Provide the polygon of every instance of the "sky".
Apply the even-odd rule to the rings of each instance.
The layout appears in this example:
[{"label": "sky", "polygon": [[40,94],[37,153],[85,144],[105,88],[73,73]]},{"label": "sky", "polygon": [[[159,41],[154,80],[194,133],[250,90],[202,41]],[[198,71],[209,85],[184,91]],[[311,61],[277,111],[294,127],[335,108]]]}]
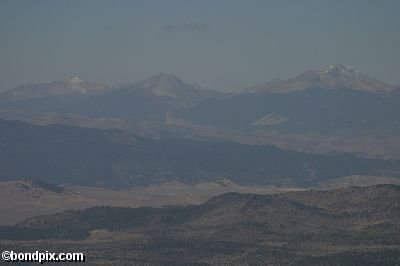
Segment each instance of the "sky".
[{"label": "sky", "polygon": [[288,78],[307,70],[340,63],[350,65],[374,77],[393,84],[400,84],[400,1],[396,0],[300,0],[255,1],[215,0],[194,1],[190,0],[107,0],[0,0],[0,89],[9,89],[25,83],[67,79],[79,73],[86,80],[109,84],[138,81],[160,72],[175,74],[187,82],[218,90],[233,91],[254,85],[275,78]]}]

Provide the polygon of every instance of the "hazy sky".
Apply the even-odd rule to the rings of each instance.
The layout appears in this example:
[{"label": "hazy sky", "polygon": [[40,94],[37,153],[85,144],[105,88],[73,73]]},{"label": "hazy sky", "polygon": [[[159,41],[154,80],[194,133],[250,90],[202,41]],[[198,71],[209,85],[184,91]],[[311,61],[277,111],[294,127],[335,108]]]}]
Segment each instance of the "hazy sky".
[{"label": "hazy sky", "polygon": [[336,63],[350,64],[366,73],[390,83],[400,83],[400,0],[394,0],[345,0],[285,1],[219,0],[183,1],[165,0],[154,1],[90,0],[57,0],[39,1],[0,0],[0,88],[4,89],[29,82],[65,79],[78,73],[88,80],[112,84],[121,81],[138,81],[161,71],[176,74],[184,80],[210,88],[225,90],[236,90],[277,77],[286,78],[309,69]]}]

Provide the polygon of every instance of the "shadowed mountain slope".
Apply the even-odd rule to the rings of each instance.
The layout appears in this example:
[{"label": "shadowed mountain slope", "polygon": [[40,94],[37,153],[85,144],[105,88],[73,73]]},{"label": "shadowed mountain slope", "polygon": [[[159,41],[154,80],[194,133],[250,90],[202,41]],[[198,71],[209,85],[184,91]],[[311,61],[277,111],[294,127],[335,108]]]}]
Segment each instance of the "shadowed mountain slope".
[{"label": "shadowed mountain slope", "polygon": [[282,150],[271,146],[256,146],[241,144],[234,142],[213,142],[180,138],[166,138],[158,140],[139,137],[120,130],[101,130],[58,125],[37,126],[21,122],[0,120],[0,176],[1,180],[18,179],[41,179],[58,183],[63,182],[78,184],[117,185],[144,185],[162,183],[168,181],[177,180],[188,184],[206,180],[214,180],[223,177],[240,184],[307,184],[349,175],[375,175],[398,176],[400,171],[398,161],[360,158],[350,154],[340,154],[322,155]]}]

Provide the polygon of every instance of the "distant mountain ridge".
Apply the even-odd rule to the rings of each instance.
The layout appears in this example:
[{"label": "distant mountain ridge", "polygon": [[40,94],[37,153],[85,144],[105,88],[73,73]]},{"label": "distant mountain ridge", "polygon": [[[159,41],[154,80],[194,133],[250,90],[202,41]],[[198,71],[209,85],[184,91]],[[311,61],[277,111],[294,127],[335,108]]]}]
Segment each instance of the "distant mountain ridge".
[{"label": "distant mountain ridge", "polygon": [[[5,99],[20,100],[39,97],[44,97],[56,95],[75,95],[105,92],[106,89],[118,90],[129,88],[133,90],[142,90],[153,94],[160,97],[170,97],[184,102],[195,103],[202,99],[228,96],[229,94],[210,89],[206,89],[196,85],[192,85],[183,81],[176,76],[168,73],[161,72],[143,80],[127,84],[123,84],[115,86],[110,86],[84,80],[81,76],[77,75],[69,79],[58,81],[53,81],[37,84],[33,83],[20,86],[6,91],[0,94],[0,99]],[[351,89],[374,93],[381,92],[389,92],[395,89],[400,89],[399,85],[394,86],[371,77],[350,66],[342,64],[334,64],[326,67],[307,71],[292,78],[284,79],[277,78],[264,83],[252,86],[241,91],[241,93],[254,93],[258,94],[267,93],[287,93],[317,87],[327,89]]]},{"label": "distant mountain ridge", "polygon": [[220,125],[238,128],[255,127],[273,129],[283,132],[328,134],[338,131],[350,130],[358,132],[364,132],[374,130],[380,130],[398,135],[400,131],[400,121],[397,114],[400,113],[400,91],[393,86],[377,80],[366,75],[349,66],[343,65],[331,65],[325,68],[307,71],[295,77],[286,80],[276,79],[269,82],[248,88],[233,96],[226,99],[214,99],[206,100],[193,107],[181,110],[178,114],[182,119],[203,125]]},{"label": "distant mountain ridge", "polygon": [[[86,89],[91,84],[77,76],[67,81],[44,84],[42,89],[38,87],[12,90],[0,95],[0,108],[38,112],[48,112],[66,114],[76,114],[97,118],[115,118],[143,122],[153,122],[177,125],[226,128],[238,130],[255,128],[273,130],[279,132],[301,134],[335,134],[340,131],[365,132],[382,132],[398,136],[400,132],[400,117],[396,114],[400,113],[400,89],[370,77],[352,67],[344,65],[331,65],[327,67],[308,71],[293,78],[285,80],[276,80],[252,87],[237,94],[229,94],[203,88],[186,82],[171,74],[159,73],[139,82],[100,89]],[[17,95],[20,91],[22,96],[11,96],[13,93]]]},{"label": "distant mountain ridge", "polygon": [[146,79],[138,82],[113,86],[110,86],[84,80],[81,76],[77,75],[69,79],[58,81],[51,81],[43,83],[33,83],[20,86],[6,91],[0,94],[0,100],[8,100],[15,101],[54,96],[65,96],[88,95],[102,93],[108,93],[111,91],[132,90],[136,90],[152,94],[157,97],[169,97],[173,99],[178,100],[182,103],[192,104],[206,98],[216,97],[220,97],[224,94],[210,89],[205,89],[197,85],[192,85],[183,81],[174,75],[161,72]]},{"label": "distant mountain ridge", "polygon": [[178,109],[190,107],[204,100],[212,98],[215,99],[226,97],[224,93],[219,92],[186,83],[174,75],[168,74],[160,73],[142,81],[133,83],[110,87],[97,85],[83,80],[78,76],[68,80],[38,84],[30,84],[25,86],[21,86],[4,93],[0,93],[0,108],[7,109],[19,109],[32,111],[45,112],[74,113],[98,117],[121,117],[135,120],[166,121],[169,115]]},{"label": "distant mountain ridge", "polygon": [[0,94],[0,100],[9,100],[14,101],[45,97],[53,96],[58,95],[82,95],[98,93],[104,92],[108,89],[108,85],[99,84],[94,82],[90,82],[82,79],[78,74],[72,78],[60,81],[51,81],[44,83],[39,83],[37,84],[33,83],[20,86],[10,90],[4,92]]},{"label": "distant mountain ridge", "polygon": [[275,79],[265,83],[253,86],[244,90],[243,93],[255,93],[259,94],[266,93],[287,93],[295,91],[304,90],[308,88],[317,87],[327,89],[351,89],[374,93],[381,92],[388,92],[394,89],[396,87],[380,81],[360,72],[353,67],[341,64],[331,65],[324,68],[307,71],[295,77],[284,80],[280,79]]}]

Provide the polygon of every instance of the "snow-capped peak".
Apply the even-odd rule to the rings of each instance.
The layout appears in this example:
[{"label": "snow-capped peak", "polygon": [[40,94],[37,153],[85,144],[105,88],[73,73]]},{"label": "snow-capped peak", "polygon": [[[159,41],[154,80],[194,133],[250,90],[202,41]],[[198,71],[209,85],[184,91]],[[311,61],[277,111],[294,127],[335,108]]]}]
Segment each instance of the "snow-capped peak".
[{"label": "snow-capped peak", "polygon": [[245,90],[247,92],[254,92],[258,93],[269,92],[288,92],[302,90],[309,88],[338,89],[349,89],[366,91],[371,92],[386,92],[392,90],[393,86],[373,78],[356,70],[354,67],[342,64],[332,64],[323,68],[307,71],[295,77],[285,80],[276,82],[274,81],[254,86]]},{"label": "snow-capped peak", "polygon": [[333,64],[324,68],[313,71],[315,72],[322,75],[331,74],[338,74],[353,75],[358,73],[358,72],[354,67],[346,65],[340,64]]},{"label": "snow-capped peak", "polygon": [[86,81],[82,79],[81,76],[77,75],[76,75],[70,79],[69,82],[73,84],[83,83]]}]

